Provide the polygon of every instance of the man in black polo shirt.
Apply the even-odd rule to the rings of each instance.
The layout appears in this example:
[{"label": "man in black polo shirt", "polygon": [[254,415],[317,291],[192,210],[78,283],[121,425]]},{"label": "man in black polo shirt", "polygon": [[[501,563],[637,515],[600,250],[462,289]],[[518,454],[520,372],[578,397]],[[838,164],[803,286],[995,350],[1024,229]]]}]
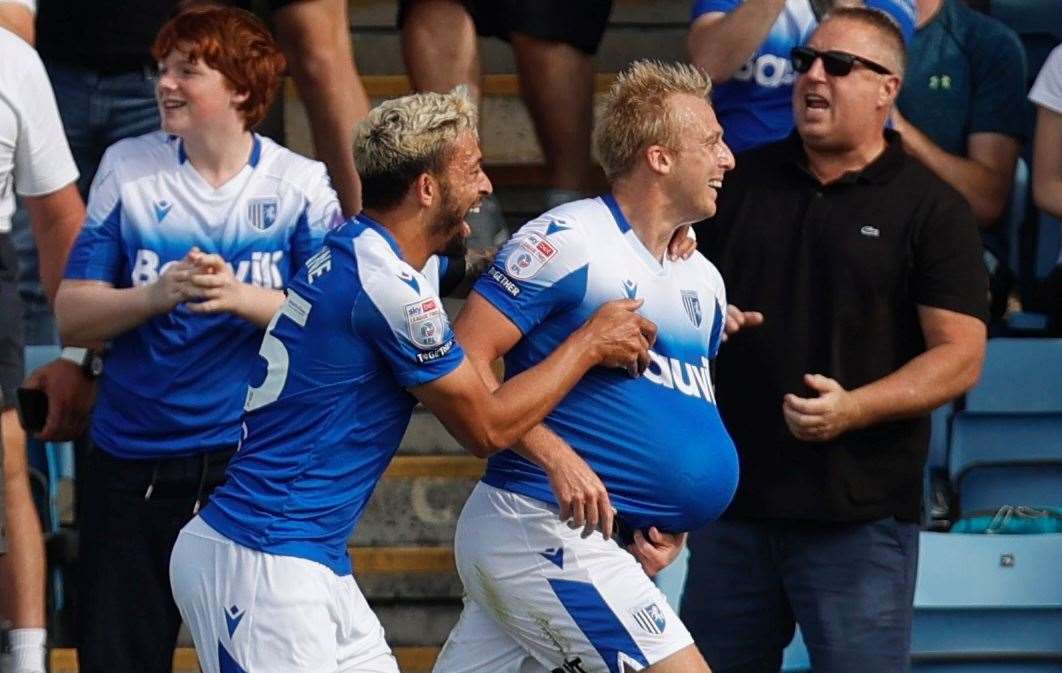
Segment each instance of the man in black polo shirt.
[{"label": "man in black polo shirt", "polygon": [[[794,55],[796,135],[740,156],[720,196],[717,216],[698,231],[702,251],[720,267],[733,305],[762,314],[763,324],[732,334],[718,361],[718,401],[723,418],[739,449],[742,481],[725,518],[690,537],[691,560],[681,615],[715,673],[779,671],[782,650],[800,623],[815,672],[894,672],[907,670],[918,541],[921,487],[931,409],[967,390],[977,380],[984,352],[987,285],[976,224],[963,197],[903,151],[898,134],[883,129],[901,83],[904,42],[890,19],[870,9],[836,10]],[[731,333],[750,315],[730,307]]]}]

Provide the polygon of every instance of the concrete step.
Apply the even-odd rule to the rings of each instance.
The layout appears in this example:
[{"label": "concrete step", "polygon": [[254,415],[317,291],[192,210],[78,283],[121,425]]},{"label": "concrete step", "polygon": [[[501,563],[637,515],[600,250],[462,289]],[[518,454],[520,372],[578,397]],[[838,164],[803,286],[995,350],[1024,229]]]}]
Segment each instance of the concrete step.
[{"label": "concrete step", "polygon": [[387,470],[371,499],[351,540],[351,544],[362,547],[377,546],[431,546],[448,545],[452,539],[457,518],[468,495],[483,473],[485,462],[470,455],[455,456],[396,456]]},{"label": "concrete step", "polygon": [[370,604],[385,630],[385,636],[389,645],[395,648],[412,647],[441,647],[459,618],[461,607],[460,600],[446,601],[415,601],[404,600],[391,603],[374,602]]},{"label": "concrete step", "polygon": [[456,572],[452,545],[435,547],[351,547],[350,552],[354,564],[356,581],[369,602],[394,602],[406,600],[419,601],[434,599],[459,600],[464,589]]},{"label": "concrete step", "polygon": [[[440,647],[392,647],[398,661],[399,669],[405,673],[430,673],[439,652]],[[69,648],[53,649],[50,654],[50,663],[49,670],[53,673],[78,673],[77,655],[76,650]],[[174,656],[173,673],[199,673],[200,669],[194,648],[188,647],[182,647],[177,649]]]},{"label": "concrete step", "polygon": [[[469,455],[468,451],[462,447],[442,425],[440,421],[429,411],[422,407],[418,406],[412,415],[410,423],[398,449],[398,455]],[[451,320],[456,314],[447,307]]]}]

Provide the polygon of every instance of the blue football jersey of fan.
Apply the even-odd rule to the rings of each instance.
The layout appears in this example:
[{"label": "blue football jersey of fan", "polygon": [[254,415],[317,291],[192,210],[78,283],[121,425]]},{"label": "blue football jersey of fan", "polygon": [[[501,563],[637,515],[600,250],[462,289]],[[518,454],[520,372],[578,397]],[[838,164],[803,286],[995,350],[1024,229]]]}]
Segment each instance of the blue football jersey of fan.
[{"label": "blue football jersey of fan", "polygon": [[[763,43],[729,80],[714,88],[712,98],[720,122],[726,131],[726,142],[735,153],[786,137],[793,129],[792,97],[795,74],[789,59],[791,48],[805,44],[819,23],[809,0],[788,0]],[[916,0],[866,0],[865,6],[884,11],[897,21],[908,44],[913,36],[917,14]],[[730,13],[745,0],[698,0],[693,5],[692,18],[715,12]]]},{"label": "blue football jersey of fan", "polygon": [[[329,227],[341,223],[338,202],[323,166],[256,135],[247,166],[225,184],[215,189],[204,180],[185,157],[180,140],[157,132],[115,143],[104,155],[89,195],[87,221],[71,253],[66,278],[102,281],[121,289],[155,283],[168,264],[181,260],[193,246],[219,255],[231,265],[237,280],[279,290],[320,245]],[[244,392],[263,330],[231,314],[195,315],[183,304],[114,338],[107,356],[92,421],[92,436],[97,445],[120,458],[145,458],[193,454],[238,442]]]},{"label": "blue football jersey of fan", "polygon": [[465,356],[455,340],[437,292],[438,262],[430,262],[422,274],[404,262],[390,233],[362,214],[328,235],[325,247],[311,259],[290,284],[287,299],[267,331],[246,398],[243,440],[227,471],[227,479],[200,514],[208,524],[240,545],[269,553],[303,558],[324,564],[341,576],[352,572],[345,545],[374,488],[402,438],[416,401],[407,389],[434,381],[456,369]]},{"label": "blue football jersey of fan", "polygon": [[[627,524],[640,529],[652,525],[674,532],[694,529],[717,517],[731,500],[738,480],[737,453],[717,411],[709,367],[720,346],[726,303],[723,281],[714,266],[698,253],[684,262],[656,261],[634,233],[611,195],[562,205],[529,222],[510,240],[473,289],[516,324],[524,336],[505,357],[506,376],[514,376],[542,361],[605,302],[626,297],[645,300],[638,312],[658,325],[658,337],[650,352],[651,365],[638,379],[621,370],[601,367],[591,369],[544,421],[583,457],[604,483],[612,501]],[[510,450],[491,456],[484,482],[553,504],[557,503],[544,470]]]}]

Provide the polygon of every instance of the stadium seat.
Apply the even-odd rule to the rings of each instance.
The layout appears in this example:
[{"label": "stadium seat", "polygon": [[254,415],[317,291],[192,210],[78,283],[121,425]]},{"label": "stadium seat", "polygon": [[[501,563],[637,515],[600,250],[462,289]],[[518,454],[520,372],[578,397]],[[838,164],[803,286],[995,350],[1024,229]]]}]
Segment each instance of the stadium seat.
[{"label": "stadium seat", "polygon": [[1057,0],[990,0],[990,14],[1015,31],[1021,40],[1026,52],[1030,84],[1053,47],[1062,41],[1062,17]]},{"label": "stadium seat", "polygon": [[1062,412],[1062,339],[1029,339],[997,338],[988,341],[986,357],[980,381],[966,396],[966,413],[1047,412]]},{"label": "stadium seat", "polygon": [[947,478],[948,458],[951,419],[955,412],[954,402],[947,402],[931,412],[931,428],[927,461],[924,470],[923,509],[923,528],[934,529],[947,526],[951,491]]},{"label": "stadium seat", "polygon": [[960,412],[953,420],[948,465],[948,472],[954,490],[959,494],[960,514],[995,510],[1005,505],[1043,507],[1062,507],[1062,413],[982,413]]},{"label": "stadium seat", "polygon": [[1007,536],[997,535],[972,535],[923,532],[921,538],[912,640],[913,670],[919,673],[1059,673],[1062,669],[1062,572],[1062,535]]}]

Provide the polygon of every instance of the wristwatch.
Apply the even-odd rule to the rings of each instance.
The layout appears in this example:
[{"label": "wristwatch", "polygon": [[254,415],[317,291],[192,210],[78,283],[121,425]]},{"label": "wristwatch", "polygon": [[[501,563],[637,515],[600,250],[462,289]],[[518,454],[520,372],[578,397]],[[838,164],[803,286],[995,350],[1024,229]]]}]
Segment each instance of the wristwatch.
[{"label": "wristwatch", "polygon": [[68,361],[78,365],[85,374],[91,378],[97,378],[102,374],[103,368],[103,358],[99,353],[85,348],[71,347],[64,347],[61,352],[60,359]]}]

